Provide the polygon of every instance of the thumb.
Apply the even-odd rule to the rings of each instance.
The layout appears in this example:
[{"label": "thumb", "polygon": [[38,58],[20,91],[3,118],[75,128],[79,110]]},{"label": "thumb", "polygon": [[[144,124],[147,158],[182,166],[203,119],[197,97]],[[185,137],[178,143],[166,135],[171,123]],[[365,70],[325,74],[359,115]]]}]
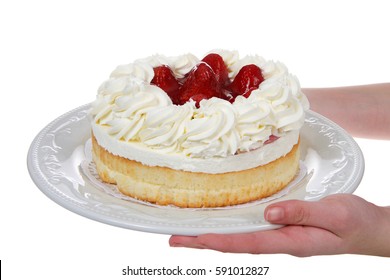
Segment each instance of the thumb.
[{"label": "thumb", "polygon": [[323,201],[309,202],[307,201],[291,200],[270,204],[265,210],[264,216],[267,221],[271,223],[277,224],[292,225],[305,225],[319,227],[328,227],[332,224],[332,220],[337,213],[337,209],[330,207]]}]

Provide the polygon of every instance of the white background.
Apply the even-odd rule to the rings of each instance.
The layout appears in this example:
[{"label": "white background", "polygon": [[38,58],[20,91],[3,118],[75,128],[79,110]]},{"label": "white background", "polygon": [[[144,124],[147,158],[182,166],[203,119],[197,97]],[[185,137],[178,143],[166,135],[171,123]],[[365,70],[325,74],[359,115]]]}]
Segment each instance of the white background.
[{"label": "white background", "polygon": [[[150,1],[1,1],[0,8],[0,75],[1,116],[0,255],[3,279],[149,279],[121,276],[122,268],[145,266],[151,268],[165,267],[201,268],[212,269],[217,266],[269,266],[270,270],[264,279],[281,279],[287,277],[310,279],[369,277],[388,279],[390,264],[389,258],[347,255],[298,258],[287,255],[262,255],[226,254],[205,250],[169,248],[168,236],[132,231],[96,222],[70,212],[48,199],[32,182],[27,171],[26,161],[29,145],[37,133],[53,119],[74,108],[92,101],[101,82],[106,79],[115,66],[157,53],[175,55],[191,52],[199,56],[214,48],[235,49],[242,54],[259,54],[266,58],[282,61],[298,76],[303,87],[325,87],[385,82],[390,82],[390,46],[388,34],[390,23],[389,10],[386,1],[254,1],[243,0],[237,1]],[[376,204],[390,206],[390,190],[388,160],[390,153],[390,142],[358,139],[366,160],[365,177],[355,193]],[[219,279],[211,275],[192,279]]]}]

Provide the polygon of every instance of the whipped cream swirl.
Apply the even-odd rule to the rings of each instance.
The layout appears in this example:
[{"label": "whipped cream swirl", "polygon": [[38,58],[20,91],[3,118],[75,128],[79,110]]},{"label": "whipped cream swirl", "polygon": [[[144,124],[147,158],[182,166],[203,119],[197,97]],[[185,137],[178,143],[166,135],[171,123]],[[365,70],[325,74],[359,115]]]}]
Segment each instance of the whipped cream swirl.
[{"label": "whipped cream swirl", "polygon": [[240,139],[238,132],[235,128],[236,126],[237,114],[235,109],[228,101],[217,98],[213,98],[201,101],[199,109],[195,111],[193,117],[186,125],[185,133],[182,137],[182,143],[181,145],[185,154],[189,156],[207,158],[217,156],[225,157],[236,153]]},{"label": "whipped cream swirl", "polygon": [[230,79],[234,79],[241,67],[247,64],[255,64],[261,68],[265,79],[257,90],[253,90],[248,99],[239,95],[233,103],[217,98],[213,98],[201,101],[198,109],[192,100],[182,105],[174,105],[168,95],[160,88],[150,84],[154,74],[153,67],[161,65],[169,65],[177,79],[184,77],[200,60],[191,54],[174,57],[168,57],[157,55],[138,60],[133,63],[119,66],[111,73],[110,78],[100,86],[96,99],[92,104],[91,115],[94,123],[93,128],[100,127],[111,137],[122,143],[134,144],[157,150],[161,153],[182,155],[186,157],[197,158],[222,158],[260,148],[273,135],[282,137],[292,131],[299,131],[304,122],[305,112],[309,107],[308,100],[302,92],[297,78],[289,73],[285,65],[279,62],[268,61],[259,56],[247,56],[241,59],[236,51],[216,50],[211,52],[220,54],[228,67]]}]

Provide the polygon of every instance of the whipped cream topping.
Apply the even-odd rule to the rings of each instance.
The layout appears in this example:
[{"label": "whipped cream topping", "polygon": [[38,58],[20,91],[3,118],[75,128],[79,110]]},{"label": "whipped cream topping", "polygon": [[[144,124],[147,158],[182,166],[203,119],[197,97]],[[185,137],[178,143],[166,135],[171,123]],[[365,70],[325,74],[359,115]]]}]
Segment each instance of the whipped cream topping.
[{"label": "whipped cream topping", "polygon": [[[279,147],[282,138],[288,139],[289,143],[284,145],[291,148],[298,140],[299,131],[304,122],[305,112],[309,107],[308,100],[302,92],[297,78],[288,72],[287,68],[283,63],[266,60],[259,56],[247,56],[241,59],[236,51],[214,50],[210,52],[220,54],[228,68],[230,80],[234,78],[243,65],[255,64],[261,68],[265,79],[260,85],[258,89],[253,91],[248,98],[238,96],[233,103],[217,98],[202,100],[198,109],[192,100],[182,105],[175,105],[164,91],[158,87],[150,84],[154,75],[153,66],[168,65],[177,78],[183,78],[200,60],[192,54],[170,57],[159,55],[137,60],[133,63],[119,66],[111,73],[110,78],[99,87],[96,99],[92,104],[91,112],[93,132],[99,144],[108,150],[117,154],[146,164],[167,166],[167,163],[155,164],[152,153],[148,159],[145,151],[149,149],[156,153],[170,157],[208,162],[234,157],[250,151],[261,150],[268,146],[274,145]],[[271,144],[264,145],[272,134],[281,138]],[[289,150],[274,153],[270,161],[286,154]],[[132,151],[125,155],[116,149],[121,145],[121,151],[135,149],[143,153]],[[183,166],[175,165],[174,168],[186,170]]]}]

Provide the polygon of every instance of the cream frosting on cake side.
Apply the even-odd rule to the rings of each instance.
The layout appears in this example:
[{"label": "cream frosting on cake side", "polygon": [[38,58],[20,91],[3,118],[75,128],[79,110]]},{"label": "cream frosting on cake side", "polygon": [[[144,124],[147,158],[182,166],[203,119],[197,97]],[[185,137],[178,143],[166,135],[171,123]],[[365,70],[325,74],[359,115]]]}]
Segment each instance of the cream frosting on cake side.
[{"label": "cream frosting on cake side", "polygon": [[180,153],[167,153],[158,149],[152,149],[140,142],[134,142],[130,145],[126,142],[117,140],[112,137],[107,136],[106,128],[93,124],[93,132],[97,142],[104,148],[114,155],[136,161],[148,166],[157,166],[166,167],[178,170],[215,174],[240,171],[256,167],[260,165],[264,165],[287,154],[299,140],[299,131],[292,131],[272,143],[265,145],[261,148],[256,149],[249,152],[245,152],[225,157],[214,157],[202,158],[190,157]]}]

